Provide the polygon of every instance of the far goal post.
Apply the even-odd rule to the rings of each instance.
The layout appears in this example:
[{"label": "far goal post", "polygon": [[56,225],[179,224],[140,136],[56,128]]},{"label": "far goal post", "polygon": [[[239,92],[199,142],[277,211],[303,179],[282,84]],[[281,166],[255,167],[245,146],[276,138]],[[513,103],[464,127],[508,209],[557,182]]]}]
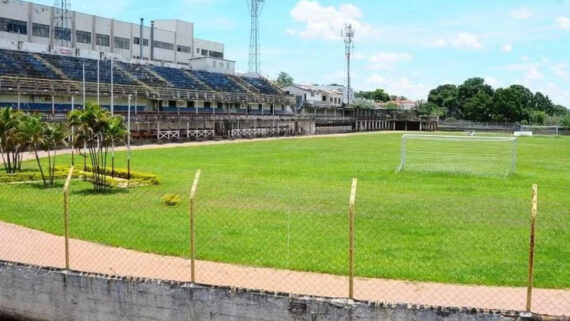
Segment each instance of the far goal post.
[{"label": "far goal post", "polygon": [[521,131],[526,132],[532,132],[533,135],[542,135],[559,136],[559,126],[538,126],[526,125],[522,125],[521,127]]},{"label": "far goal post", "polygon": [[397,171],[403,171],[433,173],[444,173],[487,176],[505,177],[516,172],[517,145],[517,139],[513,137],[467,136],[424,135],[404,134],[401,140],[401,160]]}]

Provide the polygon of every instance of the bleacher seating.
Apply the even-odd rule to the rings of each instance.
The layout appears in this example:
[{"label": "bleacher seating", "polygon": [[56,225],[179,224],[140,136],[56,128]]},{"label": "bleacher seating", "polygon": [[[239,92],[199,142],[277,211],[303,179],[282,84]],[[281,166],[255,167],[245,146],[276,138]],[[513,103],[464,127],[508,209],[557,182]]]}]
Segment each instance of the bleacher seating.
[{"label": "bleacher seating", "polygon": [[59,76],[41,62],[36,59],[30,54],[22,54],[21,52],[8,50],[0,50],[0,75],[24,77],[46,78],[51,79],[62,79]]},{"label": "bleacher seating", "polygon": [[140,81],[146,84],[151,87],[165,87],[169,85],[154,74],[148,70],[146,66],[138,64],[133,64],[122,62],[116,62],[121,68],[135,77]]},{"label": "bleacher seating", "polygon": [[207,85],[214,90],[219,91],[231,92],[242,93],[246,91],[235,82],[226,75],[221,73],[217,73],[202,71],[191,71],[193,75],[194,75],[202,81]]},{"label": "bleacher seating", "polygon": [[[241,93],[248,93],[247,89],[230,76],[225,74],[202,71],[185,70],[174,68],[135,64],[117,61],[113,73],[114,84],[129,85],[138,85],[137,80],[149,86],[158,88],[170,86],[181,89],[187,89],[200,91],[213,90],[222,92]],[[0,76],[28,77],[32,78],[62,80],[62,75],[71,80],[81,82],[83,78],[83,66],[85,66],[85,81],[90,82],[97,82],[97,60],[84,58],[39,53],[35,54],[26,52],[0,49]],[[264,78],[240,77],[245,81],[256,88],[263,94],[278,95],[282,94],[276,87]],[[99,82],[104,83],[111,83],[111,60],[100,60],[99,65]]]},{"label": "bleacher seating", "polygon": [[154,71],[162,77],[178,88],[187,88],[195,90],[208,90],[205,86],[189,76],[183,70],[179,69],[165,67],[153,66],[152,69]]},{"label": "bleacher seating", "polygon": [[269,83],[266,79],[262,78],[257,78],[242,76],[241,78],[248,83],[258,89],[261,93],[271,95],[277,95],[281,94],[275,87],[275,86]]},{"label": "bleacher seating", "polygon": [[[87,82],[97,82],[97,60],[75,57],[65,57],[48,54],[41,54],[41,57],[54,66],[62,71],[69,79],[77,81],[82,81],[83,77],[83,65],[85,65],[85,78]],[[101,83],[111,83],[111,61],[107,60],[101,60],[99,64],[99,78]],[[134,81],[126,75],[121,72],[118,68],[114,68],[113,73],[113,80],[115,84],[135,85]]]}]

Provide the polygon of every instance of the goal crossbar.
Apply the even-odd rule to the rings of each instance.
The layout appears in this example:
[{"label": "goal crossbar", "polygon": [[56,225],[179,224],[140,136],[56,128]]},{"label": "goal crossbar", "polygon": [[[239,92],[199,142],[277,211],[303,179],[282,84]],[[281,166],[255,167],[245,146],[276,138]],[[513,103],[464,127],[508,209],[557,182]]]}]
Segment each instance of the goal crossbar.
[{"label": "goal crossbar", "polygon": [[410,134],[402,135],[401,160],[397,171],[433,172],[491,176],[506,176],[512,174],[516,171],[517,137],[479,136],[426,135]]}]

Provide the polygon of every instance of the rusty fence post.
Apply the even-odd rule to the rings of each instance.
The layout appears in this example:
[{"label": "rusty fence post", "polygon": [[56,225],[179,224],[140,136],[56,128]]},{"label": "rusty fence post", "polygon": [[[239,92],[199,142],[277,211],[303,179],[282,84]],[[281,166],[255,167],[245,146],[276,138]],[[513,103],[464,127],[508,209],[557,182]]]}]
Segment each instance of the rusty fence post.
[{"label": "rusty fence post", "polygon": [[190,227],[190,245],[191,267],[191,282],[195,284],[195,267],[196,251],[195,228],[195,212],[194,208],[195,202],[195,197],[199,180],[201,174],[201,170],[198,170],[195,175],[193,184],[191,188],[189,200],[190,204],[189,205]]},{"label": "rusty fence post", "polygon": [[531,215],[530,238],[529,259],[528,278],[528,282],[526,304],[526,312],[531,312],[532,306],[532,295],[534,276],[534,268],[535,246],[535,242],[536,222],[538,207],[538,187],[535,183],[532,188],[532,204]]},{"label": "rusty fence post", "polygon": [[355,207],[355,203],[357,187],[357,180],[355,177],[352,182],[351,192],[349,202],[349,284],[348,295],[349,299],[354,299],[354,254],[355,250],[354,245],[354,229]]},{"label": "rusty fence post", "polygon": [[67,177],[65,182],[63,191],[64,207],[64,229],[65,251],[65,265],[66,269],[70,269],[69,248],[69,191],[70,181],[72,177],[74,170],[74,166],[71,166]]}]

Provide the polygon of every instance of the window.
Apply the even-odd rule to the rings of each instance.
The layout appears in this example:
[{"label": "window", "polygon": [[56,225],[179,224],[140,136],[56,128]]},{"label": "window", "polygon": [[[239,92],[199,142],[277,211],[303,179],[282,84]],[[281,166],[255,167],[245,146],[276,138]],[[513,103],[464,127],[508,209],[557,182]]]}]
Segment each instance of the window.
[{"label": "window", "polygon": [[0,18],[0,31],[14,33],[27,35],[27,22],[23,21],[5,18]]},{"label": "window", "polygon": [[223,53],[219,52],[211,51],[209,51],[209,55],[210,57],[219,58],[223,58]]},{"label": "window", "polygon": [[208,50],[204,49],[201,50],[201,55],[206,56],[208,56]]},{"label": "window", "polygon": [[[134,37],[133,39],[133,43],[136,45],[140,45],[140,38],[138,37]],[[143,46],[148,46],[149,44],[149,39],[145,39],[147,38],[143,39]]]},{"label": "window", "polygon": [[76,30],[76,40],[78,43],[91,44],[91,33],[89,32],[78,30]]},{"label": "window", "polygon": [[40,24],[36,23],[33,23],[32,28],[32,32],[33,36],[48,38],[49,38],[49,25]]},{"label": "window", "polygon": [[177,49],[178,52],[191,53],[191,47],[180,45],[179,46],[178,44]]},{"label": "window", "polygon": [[211,102],[204,102],[204,108],[211,108]]},{"label": "window", "polygon": [[114,37],[114,44],[115,48],[120,49],[126,49],[126,50],[130,49],[130,41],[128,38]]},{"label": "window", "polygon": [[174,50],[174,46],[173,44],[160,41],[154,41],[153,43],[155,48],[157,48],[169,50]]},{"label": "window", "polygon": [[56,27],[54,29],[54,38],[57,40],[71,41],[71,30],[66,28]]},{"label": "window", "polygon": [[110,45],[110,35],[96,34],[96,45],[98,46],[102,46],[109,47]]},{"label": "window", "polygon": [[200,55],[200,51],[201,52],[199,48],[196,49],[198,55],[199,53]]}]

